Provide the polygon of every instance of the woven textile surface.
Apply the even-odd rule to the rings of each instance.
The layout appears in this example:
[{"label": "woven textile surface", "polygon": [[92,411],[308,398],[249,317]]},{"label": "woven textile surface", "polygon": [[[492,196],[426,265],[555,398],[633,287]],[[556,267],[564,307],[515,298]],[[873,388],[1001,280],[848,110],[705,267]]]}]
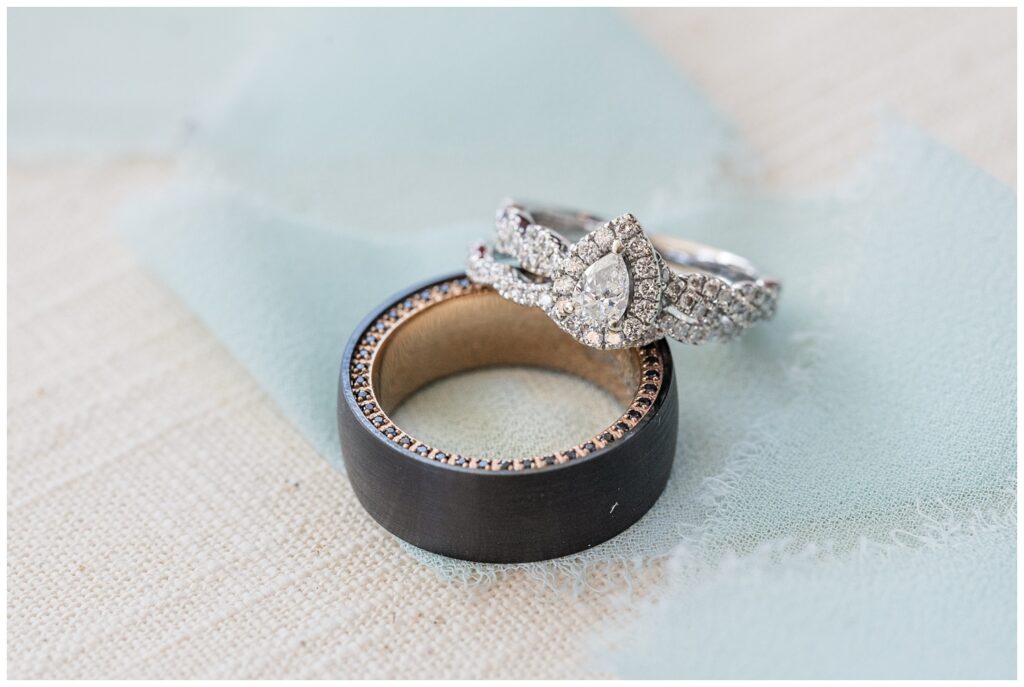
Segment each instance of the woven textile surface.
[{"label": "woven textile surface", "polygon": [[[632,612],[598,591],[553,591],[523,579],[476,590],[449,585],[412,558],[363,513],[342,474],[328,464],[281,416],[248,376],[167,290],[155,282],[108,232],[113,206],[165,174],[165,166],[144,161],[93,165],[23,165],[12,168],[9,307],[8,673],[13,677],[488,677],[569,677],[586,675],[586,630],[605,622],[619,623]],[[597,576],[592,584],[619,589],[621,578]]]}]

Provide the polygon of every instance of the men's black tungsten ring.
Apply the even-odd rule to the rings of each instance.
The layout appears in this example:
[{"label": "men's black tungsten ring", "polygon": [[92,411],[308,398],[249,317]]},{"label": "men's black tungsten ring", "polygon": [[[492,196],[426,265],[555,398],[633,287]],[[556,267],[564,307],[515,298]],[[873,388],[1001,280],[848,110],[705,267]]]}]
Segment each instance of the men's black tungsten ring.
[{"label": "men's black tungsten ring", "polygon": [[[339,383],[338,422],[346,473],[362,506],[383,528],[417,547],[455,558],[494,563],[527,562],[564,556],[596,546],[629,528],[649,510],[664,489],[674,458],[678,421],[678,406],[670,350],[664,339],[636,348],[601,350],[580,345],[540,311],[505,300],[489,287],[472,283],[462,274],[424,282],[386,301],[358,326],[345,348]],[[614,423],[578,444],[553,453],[496,460],[450,452],[442,445],[424,443],[395,424],[390,417],[403,401],[430,382],[465,371],[492,366],[535,366],[573,374],[596,384],[620,401],[624,411]]]}]

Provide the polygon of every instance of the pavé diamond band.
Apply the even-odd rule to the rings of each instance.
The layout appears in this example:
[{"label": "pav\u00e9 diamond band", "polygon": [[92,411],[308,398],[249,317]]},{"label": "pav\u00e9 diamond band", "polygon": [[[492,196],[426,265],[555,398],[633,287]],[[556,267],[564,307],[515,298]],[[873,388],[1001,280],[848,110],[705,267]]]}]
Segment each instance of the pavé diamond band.
[{"label": "pav\u00e9 diamond band", "polygon": [[[587,346],[605,349],[643,345],[667,336],[692,344],[729,340],[758,321],[773,317],[781,287],[777,280],[760,274],[746,259],[721,250],[665,236],[648,236],[630,213],[608,222],[583,212],[527,208],[511,201],[499,208],[494,253],[485,244],[473,247],[467,261],[467,273],[475,282],[491,285],[503,296],[520,304],[540,307],[565,331]],[[518,261],[518,265],[500,260],[500,255]]]}]

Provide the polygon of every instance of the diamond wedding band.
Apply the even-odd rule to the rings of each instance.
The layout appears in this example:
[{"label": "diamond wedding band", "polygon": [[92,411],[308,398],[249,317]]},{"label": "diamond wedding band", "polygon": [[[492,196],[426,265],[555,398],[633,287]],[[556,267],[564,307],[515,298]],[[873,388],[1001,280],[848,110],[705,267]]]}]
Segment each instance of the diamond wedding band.
[{"label": "diamond wedding band", "polygon": [[[647,236],[634,216],[628,213],[608,222],[582,212],[528,208],[509,201],[498,210],[494,252],[484,244],[474,246],[467,260],[467,275],[475,282],[492,286],[500,295],[519,304],[541,308],[562,329],[589,347],[607,349],[640,346],[667,336],[691,344],[730,340],[747,328],[774,315],[780,290],[779,282],[758,272],[746,259],[721,250],[665,236]],[[518,265],[503,261],[502,257],[518,261]]]}]

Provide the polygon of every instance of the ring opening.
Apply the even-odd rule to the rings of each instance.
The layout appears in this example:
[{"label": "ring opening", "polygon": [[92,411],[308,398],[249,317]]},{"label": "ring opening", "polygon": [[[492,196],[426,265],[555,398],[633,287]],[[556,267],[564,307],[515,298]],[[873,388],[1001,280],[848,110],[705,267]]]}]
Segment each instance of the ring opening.
[{"label": "ring opening", "polygon": [[[517,305],[500,297],[492,288],[473,284],[463,276],[454,276],[403,297],[376,315],[358,336],[347,363],[347,391],[370,427],[384,439],[422,459],[473,470],[494,471],[539,469],[583,459],[625,439],[647,421],[661,399],[667,361],[662,347],[653,344],[631,349],[601,350],[579,345],[571,336],[561,331],[541,310]],[[417,392],[441,380],[450,381],[462,373],[480,373],[496,368],[532,368],[535,374],[551,371],[574,377],[562,381],[574,389],[544,416],[557,422],[555,429],[577,426],[565,421],[588,419],[588,408],[623,409],[616,418],[598,418],[604,427],[575,444],[555,449],[545,445],[542,453],[495,460],[480,454],[493,452],[467,446],[460,455],[396,423],[392,415]],[[514,431],[516,418],[506,409],[486,419]],[[599,394],[580,401],[580,393]],[[464,420],[474,412],[447,420]],[[599,397],[604,403],[590,403]]]}]

